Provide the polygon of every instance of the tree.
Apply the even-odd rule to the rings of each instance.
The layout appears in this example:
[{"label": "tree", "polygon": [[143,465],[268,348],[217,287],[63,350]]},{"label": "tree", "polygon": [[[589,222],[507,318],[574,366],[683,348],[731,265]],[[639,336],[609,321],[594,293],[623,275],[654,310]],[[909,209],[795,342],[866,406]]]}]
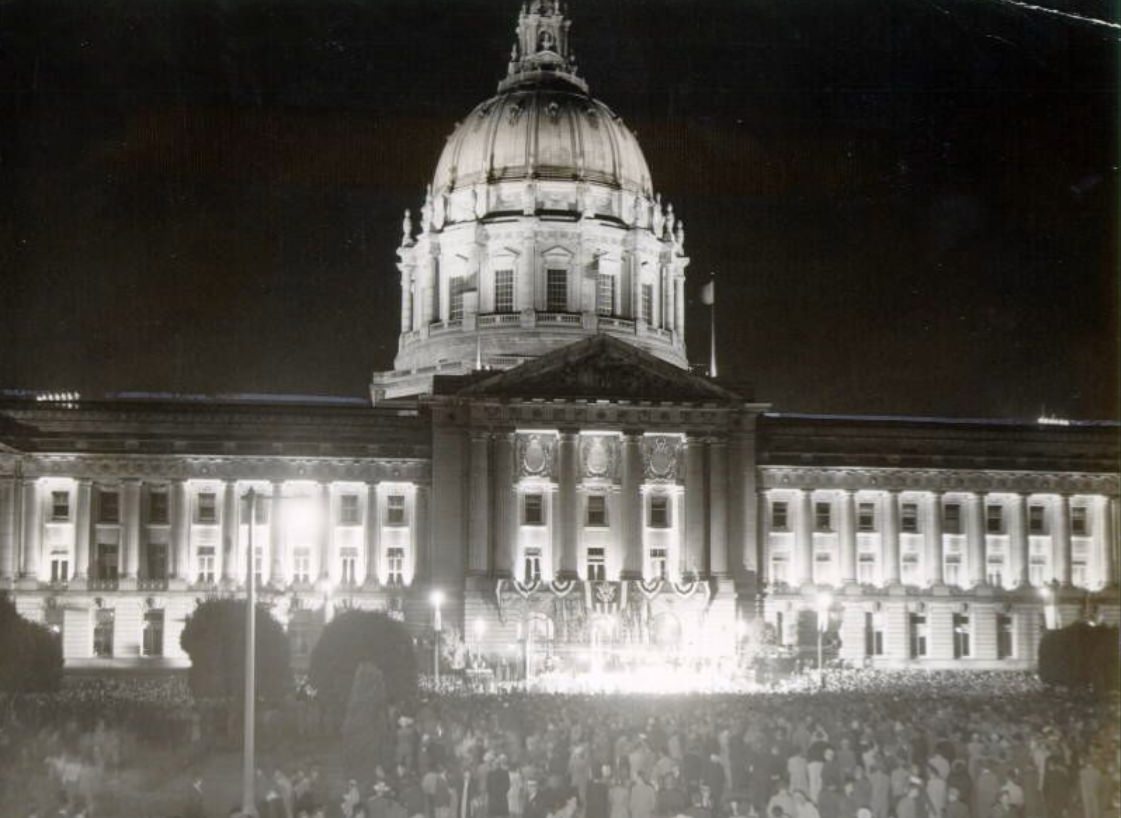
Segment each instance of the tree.
[{"label": "tree", "polygon": [[411,698],[417,690],[417,672],[411,637],[403,625],[382,612],[352,609],[339,613],[325,627],[310,656],[309,679],[317,691],[331,724],[339,726],[348,702],[358,666],[364,663],[374,664],[384,675],[387,701],[397,702]]},{"label": "tree", "polygon": [[5,593],[0,595],[0,691],[12,693],[49,692],[57,690],[61,683],[63,664],[62,648],[58,637],[43,625],[31,622],[20,615],[11,599]]},{"label": "tree", "polygon": [[358,781],[364,791],[370,783],[374,766],[378,761],[389,762],[393,758],[386,707],[384,674],[372,663],[363,662],[356,668],[342,728],[343,740],[343,755],[347,776]]},{"label": "tree", "polygon": [[1119,674],[1119,630],[1115,627],[1094,625],[1086,622],[1079,622],[1064,628],[1046,632],[1040,643],[1038,657],[1038,675],[1043,682],[1068,687],[1088,687],[1098,693],[1104,694],[1117,689],[1121,681]]},{"label": "tree", "polygon": [[[245,664],[246,600],[214,598],[201,602],[188,617],[180,639],[181,646],[192,660],[187,682],[195,699],[214,699],[241,705],[244,696]],[[288,640],[281,626],[266,608],[258,605],[255,615],[256,647],[256,681],[258,697],[267,700],[281,700],[289,692],[291,677]]]}]

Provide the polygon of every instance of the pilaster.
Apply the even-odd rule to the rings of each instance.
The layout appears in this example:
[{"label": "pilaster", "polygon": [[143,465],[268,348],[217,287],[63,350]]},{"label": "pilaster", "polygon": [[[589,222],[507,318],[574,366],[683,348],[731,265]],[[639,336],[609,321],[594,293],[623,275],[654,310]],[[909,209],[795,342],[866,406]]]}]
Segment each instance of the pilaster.
[{"label": "pilaster", "polygon": [[728,575],[728,450],[726,440],[716,438],[709,441],[708,447],[709,459],[709,534],[710,538],[709,569],[712,576],[723,577]]},{"label": "pilaster", "polygon": [[643,474],[643,468],[639,434],[635,432],[623,432],[623,444],[622,483],[620,501],[622,509],[622,527],[623,568],[621,579],[642,579],[643,574],[644,554],[642,504],[643,500],[640,490]]},{"label": "pilaster", "polygon": [[469,526],[468,555],[468,574],[482,576],[488,573],[490,536],[489,527],[491,508],[490,500],[491,492],[489,469],[489,434],[481,431],[472,431],[470,437],[470,501],[468,507]]}]

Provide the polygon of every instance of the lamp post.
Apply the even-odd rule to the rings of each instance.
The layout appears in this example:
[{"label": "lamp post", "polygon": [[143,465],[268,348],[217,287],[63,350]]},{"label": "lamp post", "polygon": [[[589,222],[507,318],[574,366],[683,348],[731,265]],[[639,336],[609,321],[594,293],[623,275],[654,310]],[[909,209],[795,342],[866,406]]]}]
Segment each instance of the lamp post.
[{"label": "lamp post", "polygon": [[1045,627],[1049,630],[1058,628],[1057,615],[1057,608],[1054,593],[1051,588],[1046,586],[1039,589],[1039,594],[1044,599]]},{"label": "lamp post", "polygon": [[823,684],[824,680],[823,653],[823,639],[824,633],[828,626],[828,620],[829,610],[832,604],[832,594],[828,591],[820,591],[817,596],[818,633],[817,638],[817,659],[819,682]]},{"label": "lamp post", "polygon": [[475,641],[476,663],[478,664],[482,658],[482,642],[486,629],[486,622],[480,617],[475,619],[473,626]]},{"label": "lamp post", "polygon": [[434,678],[437,688],[439,688],[440,682],[440,644],[442,628],[442,622],[441,609],[444,599],[443,591],[436,589],[430,593],[429,599],[434,609],[434,644],[433,648],[434,670]]},{"label": "lamp post", "polygon": [[255,564],[253,536],[255,520],[256,492],[251,487],[247,494],[249,510],[247,549],[246,604],[246,652],[245,661],[243,774],[242,783],[242,813],[247,816],[256,815],[255,781]]}]

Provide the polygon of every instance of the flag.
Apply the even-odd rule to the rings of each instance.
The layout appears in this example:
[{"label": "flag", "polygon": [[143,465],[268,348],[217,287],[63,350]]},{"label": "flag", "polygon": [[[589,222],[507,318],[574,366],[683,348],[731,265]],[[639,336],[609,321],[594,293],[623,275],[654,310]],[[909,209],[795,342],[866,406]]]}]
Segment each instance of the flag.
[{"label": "flag", "polygon": [[714,289],[715,282],[713,278],[702,287],[700,296],[702,304],[710,306],[714,305],[715,296]]}]

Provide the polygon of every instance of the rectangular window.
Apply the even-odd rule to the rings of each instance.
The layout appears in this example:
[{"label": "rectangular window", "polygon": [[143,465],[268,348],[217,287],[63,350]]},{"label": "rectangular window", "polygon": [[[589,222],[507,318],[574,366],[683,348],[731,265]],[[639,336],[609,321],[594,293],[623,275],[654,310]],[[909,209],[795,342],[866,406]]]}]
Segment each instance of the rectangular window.
[{"label": "rectangular window", "polygon": [[872,503],[861,502],[858,506],[858,531],[863,532],[875,532],[875,505]]},{"label": "rectangular window", "polygon": [[1071,512],[1071,534],[1074,536],[1089,536],[1089,526],[1088,521],[1087,508],[1083,506],[1072,506],[1070,510]]},{"label": "rectangular window", "polygon": [[833,562],[831,553],[827,552],[819,552],[814,555],[813,577],[814,582],[822,584],[830,584],[834,581],[833,570]]},{"label": "rectangular window", "polygon": [[921,658],[927,656],[927,628],[926,617],[918,614],[909,614],[909,622],[910,652],[911,658]]},{"label": "rectangular window", "polygon": [[788,560],[786,554],[773,554],[771,561],[771,581],[776,584],[782,585],[788,583]]},{"label": "rectangular window", "polygon": [[535,548],[527,548],[524,553],[523,564],[523,582],[527,585],[531,583],[540,581],[541,575],[541,553],[539,549]]},{"label": "rectangular window", "polygon": [[259,587],[263,584],[262,569],[264,564],[263,553],[263,546],[254,546],[253,563],[254,580],[255,587]]},{"label": "rectangular window", "polygon": [[468,279],[464,276],[459,276],[451,279],[449,283],[449,310],[448,317],[449,321],[462,321],[464,310],[464,295],[468,288]]},{"label": "rectangular window", "polygon": [[989,534],[1004,534],[1003,506],[999,505],[987,505],[985,510],[986,514],[986,532]]},{"label": "rectangular window", "polygon": [[148,496],[148,522],[152,525],[166,525],[169,521],[169,497],[167,492],[163,491],[151,491]]},{"label": "rectangular window", "polygon": [[858,557],[857,569],[858,573],[857,577],[859,584],[871,585],[876,583],[876,558],[875,554],[869,553],[861,553]]},{"label": "rectangular window", "polygon": [[355,586],[358,582],[358,552],[356,548],[350,547],[340,549],[340,581],[343,586]]},{"label": "rectangular window", "polygon": [[606,498],[604,495],[588,495],[587,502],[586,525],[589,527],[606,527],[608,523],[607,519]]},{"label": "rectangular window", "polygon": [[815,531],[820,532],[832,532],[832,527],[831,515],[832,509],[831,504],[827,502],[817,502],[814,507],[815,517]]},{"label": "rectangular window", "polygon": [[403,526],[407,524],[405,496],[401,494],[393,494],[387,496],[386,516],[386,525],[391,526]]},{"label": "rectangular window", "polygon": [[66,583],[69,578],[69,554],[55,554],[51,556],[50,573],[50,582],[53,584],[59,584]]},{"label": "rectangular window", "polygon": [[962,583],[961,558],[960,554],[947,554],[944,559],[944,580],[947,585],[961,587]]},{"label": "rectangular window", "polygon": [[359,496],[355,494],[346,494],[340,496],[339,510],[339,524],[352,526],[360,524],[360,511]]},{"label": "rectangular window", "polygon": [[101,491],[99,499],[99,523],[114,524],[119,523],[120,519],[120,514],[119,493],[115,491]]},{"label": "rectangular window", "polygon": [[154,657],[164,656],[164,611],[159,609],[150,609],[145,612],[143,630],[143,655]]},{"label": "rectangular window", "polygon": [[524,494],[523,507],[523,525],[530,526],[545,526],[544,496],[541,494]]},{"label": "rectangular window", "polygon": [[211,546],[203,546],[199,548],[196,556],[197,574],[197,583],[201,585],[213,585],[215,582],[215,549]]},{"label": "rectangular window", "polygon": [[70,493],[67,491],[51,491],[51,522],[67,522],[70,518]]},{"label": "rectangular window", "polygon": [[1045,507],[1041,505],[1029,505],[1029,533],[1035,535],[1046,535],[1046,526]]},{"label": "rectangular window", "polygon": [[404,573],[404,549],[400,547],[391,547],[387,549],[387,584],[391,586],[399,586],[403,585]]},{"label": "rectangular window", "polygon": [[948,503],[944,506],[943,515],[943,529],[945,534],[954,535],[960,535],[962,532],[962,518],[961,513],[962,507],[960,503]]},{"label": "rectangular window", "polygon": [[113,609],[98,609],[95,614],[94,637],[94,655],[100,658],[109,658],[113,656],[115,615]]},{"label": "rectangular window", "polygon": [[116,581],[119,576],[119,550],[117,544],[102,543],[97,546],[95,569],[96,569],[96,579],[106,581]]},{"label": "rectangular window", "polygon": [[1045,557],[1037,557],[1033,556],[1030,561],[1029,566],[1029,581],[1032,586],[1041,587],[1046,583],[1047,561]]},{"label": "rectangular window", "polygon": [[879,656],[883,655],[883,630],[882,617],[870,612],[865,612],[865,654],[869,656]]},{"label": "rectangular window", "polygon": [[514,271],[510,269],[500,269],[495,271],[495,313],[511,313],[515,311],[514,287]]},{"label": "rectangular window", "polygon": [[650,284],[641,284],[641,316],[643,321],[648,325],[653,325],[653,286]]},{"label": "rectangular window", "polygon": [[901,503],[901,533],[919,533],[918,508],[916,503]]},{"label": "rectangular window", "polygon": [[566,312],[568,308],[568,280],[567,271],[563,269],[547,269],[547,290],[546,294],[547,306],[547,312]]},{"label": "rectangular window", "polygon": [[905,585],[919,585],[921,580],[920,571],[920,561],[919,554],[914,552],[906,552],[901,556],[900,571],[900,581]]},{"label": "rectangular window", "polygon": [[292,579],[293,583],[302,584],[306,584],[310,583],[311,571],[311,549],[304,547],[300,547],[293,550],[293,575]]},{"label": "rectangular window", "polygon": [[590,581],[605,581],[605,550],[599,547],[587,549],[587,579]]},{"label": "rectangular window", "polygon": [[788,518],[788,503],[781,501],[776,501],[771,504],[772,530],[777,531],[787,531],[789,523]]},{"label": "rectangular window", "polygon": [[662,495],[652,495],[650,498],[648,524],[649,528],[670,528],[670,512],[669,497]]},{"label": "rectangular window", "polygon": [[217,524],[217,501],[216,494],[212,492],[202,492],[197,495],[196,502],[196,511],[195,522],[201,524]]},{"label": "rectangular window", "polygon": [[596,280],[596,311],[598,315],[605,316],[611,316],[615,314],[615,281],[614,276],[607,274],[598,274]]},{"label": "rectangular window", "polygon": [[1088,574],[1087,565],[1085,561],[1076,560],[1071,563],[1071,584],[1076,587],[1086,588],[1088,584],[1087,580]]},{"label": "rectangular window", "polygon": [[146,578],[154,580],[166,580],[168,576],[168,546],[164,543],[149,542],[146,551]]},{"label": "rectangular window", "polygon": [[997,614],[997,659],[1007,659],[1014,658],[1015,654],[1014,623],[1013,616],[1006,614]]},{"label": "rectangular window", "polygon": [[997,587],[1003,587],[1004,583],[1004,562],[1003,555],[989,555],[987,567],[987,583],[992,586]]},{"label": "rectangular window", "polygon": [[954,659],[968,658],[971,654],[971,636],[970,619],[968,615],[962,614],[954,614],[952,623],[953,633],[953,639]]},{"label": "rectangular window", "polygon": [[652,548],[650,551],[650,579],[668,579],[668,563],[667,550],[664,548]]}]

